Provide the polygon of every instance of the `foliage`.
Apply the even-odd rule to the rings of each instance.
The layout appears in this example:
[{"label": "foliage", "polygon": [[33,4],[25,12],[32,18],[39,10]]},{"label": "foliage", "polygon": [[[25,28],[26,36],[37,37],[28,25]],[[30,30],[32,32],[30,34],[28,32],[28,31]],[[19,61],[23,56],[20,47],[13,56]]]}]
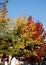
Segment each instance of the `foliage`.
[{"label": "foliage", "polygon": [[[44,31],[42,23],[41,24],[38,20],[35,24],[31,16],[26,20],[26,17],[24,16],[20,18],[18,18],[20,17],[16,18],[16,20],[14,24],[14,20],[11,18],[6,17],[6,13],[7,9],[5,9],[5,5],[2,11],[1,10],[0,23],[0,54],[4,54],[5,52],[6,55],[11,54],[11,55],[14,54],[18,56],[23,56],[24,54],[25,57],[30,59],[31,60],[31,58],[35,59],[33,60],[29,62],[35,61],[34,60],[36,61],[34,62],[39,61],[41,60],[41,56],[42,58],[45,54],[46,55],[44,52],[44,51],[46,48],[45,41],[44,41],[46,38],[46,32]],[[6,11],[5,12],[5,13],[2,12]]]},{"label": "foliage", "polygon": [[[44,40],[46,36],[46,34],[43,28],[43,26],[39,21],[35,23],[34,22],[32,19],[31,15],[26,22],[25,20],[25,16],[24,19],[24,21],[22,20],[23,16],[20,20],[20,18],[17,19],[14,29],[14,33],[16,38],[15,39],[17,38],[16,43],[15,49],[16,49],[15,53],[21,56],[21,55],[25,55],[27,57],[32,57],[32,55],[36,56],[38,59],[38,61],[42,59],[41,58],[44,54],[44,50],[46,47],[43,49],[42,48],[44,47]],[[40,46],[42,46],[43,44],[43,47]],[[23,23],[23,24],[22,25],[22,23]],[[18,52],[17,53],[17,51],[18,51]],[[40,52],[40,53],[39,54],[39,52]]]}]

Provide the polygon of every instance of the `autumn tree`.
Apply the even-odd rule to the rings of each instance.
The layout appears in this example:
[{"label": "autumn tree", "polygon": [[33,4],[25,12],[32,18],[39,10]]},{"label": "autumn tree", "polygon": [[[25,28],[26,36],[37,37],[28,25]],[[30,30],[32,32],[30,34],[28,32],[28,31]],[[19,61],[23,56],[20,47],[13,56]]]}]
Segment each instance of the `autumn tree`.
[{"label": "autumn tree", "polygon": [[6,15],[8,11],[7,10],[6,4],[8,3],[8,0],[4,0],[4,2],[0,3],[0,54],[5,54],[3,53],[7,54],[9,52],[9,48],[11,44],[11,37],[13,33],[12,29],[13,31],[12,27],[13,29],[13,23],[14,25],[13,20],[12,18],[8,18]]},{"label": "autumn tree", "polygon": [[6,0],[6,2],[0,3],[0,54],[4,54],[5,52],[6,55],[9,54],[13,55],[14,54],[17,56],[22,57],[23,56],[25,57],[21,59],[23,60],[34,63],[37,62],[39,62],[44,55],[46,55],[46,53],[43,52],[46,51],[46,45],[44,40],[46,39],[46,32],[43,27],[42,23],[39,21],[38,21],[35,23],[32,18],[31,15],[26,21],[26,17],[24,16],[20,18],[19,17],[15,19],[17,20],[15,22],[12,18],[8,18],[6,15],[7,11],[7,9],[6,5],[8,1]]},{"label": "autumn tree", "polygon": [[[43,45],[44,46],[44,39],[46,38],[46,34],[45,32],[42,24],[43,24],[38,21],[35,24],[34,21],[33,21],[31,16],[28,18],[28,20],[26,21],[25,16],[21,18],[18,18],[16,19],[16,23],[14,28],[14,36],[15,36],[15,53],[16,55],[21,56],[25,55],[26,58],[28,59],[29,58],[30,60],[27,60],[31,62],[30,60],[32,60],[33,62],[36,62],[36,61],[38,62],[39,61],[41,60],[41,57],[43,57],[44,56],[44,49],[46,49],[46,47],[44,49],[42,49],[43,47],[41,47]],[[34,60],[36,60],[34,61]],[[40,52],[40,53],[39,52]],[[35,59],[36,58],[36,59]],[[33,60],[34,59],[34,60]]]}]

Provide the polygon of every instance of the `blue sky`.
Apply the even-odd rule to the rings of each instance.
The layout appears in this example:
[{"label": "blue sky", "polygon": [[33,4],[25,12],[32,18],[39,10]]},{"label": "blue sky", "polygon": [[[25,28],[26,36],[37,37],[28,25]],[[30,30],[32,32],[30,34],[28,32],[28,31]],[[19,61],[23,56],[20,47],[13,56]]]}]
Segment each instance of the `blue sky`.
[{"label": "blue sky", "polygon": [[10,17],[14,18],[24,16],[22,15],[28,16],[26,17],[32,16],[33,19],[36,23],[37,20],[41,20],[39,21],[42,22],[44,28],[46,31],[46,0],[9,0],[8,4],[7,5],[8,11],[7,16]]}]

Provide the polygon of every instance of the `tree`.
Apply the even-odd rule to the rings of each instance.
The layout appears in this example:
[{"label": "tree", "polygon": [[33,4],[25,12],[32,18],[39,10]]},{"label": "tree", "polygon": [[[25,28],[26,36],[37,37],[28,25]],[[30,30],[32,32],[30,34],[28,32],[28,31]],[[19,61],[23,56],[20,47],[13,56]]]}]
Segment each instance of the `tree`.
[{"label": "tree", "polygon": [[[42,56],[44,55],[44,50],[42,49],[43,47],[40,47],[43,45],[44,46],[44,40],[46,36],[46,34],[43,28],[43,26],[39,21],[35,23],[34,22],[32,19],[32,17],[30,16],[27,21],[26,23],[25,17],[20,18],[22,19],[18,18],[17,18],[14,30],[15,40],[16,40],[15,43],[15,54],[19,56],[20,55],[21,56],[25,55],[25,57],[30,58],[33,56],[33,59],[36,61],[34,62],[39,61],[40,61]],[[36,56],[36,60],[35,58]],[[45,49],[46,48],[44,48],[44,49]],[[40,52],[42,53],[39,53]],[[33,61],[33,60],[32,59],[32,61]],[[30,60],[30,62],[31,62],[31,61]]]},{"label": "tree", "polygon": [[3,54],[1,53],[8,55],[9,54],[13,55],[11,54],[14,54],[21,57],[24,56],[25,58],[21,60],[25,60],[24,59],[29,62],[36,63],[34,62],[38,62],[42,59],[40,58],[44,56],[44,53],[46,55],[44,52],[46,49],[45,41],[44,41],[46,37],[46,32],[43,27],[42,22],[41,24],[38,20],[35,24],[31,16],[26,20],[26,17],[24,16],[20,18],[18,17],[15,22],[14,24],[14,20],[11,18],[9,18],[6,16],[7,10],[6,6],[7,1],[7,0],[6,1],[6,2],[2,3],[0,3],[1,6],[0,11],[0,15],[1,13],[0,18],[0,54]]},{"label": "tree", "polygon": [[13,24],[13,19],[12,18],[8,18],[6,15],[7,13],[7,9],[6,5],[8,2],[8,0],[3,1],[5,2],[0,3],[0,54],[4,54],[5,52],[5,54],[9,53],[9,48],[11,45],[10,41],[11,43],[11,36],[13,33],[12,29],[10,28],[13,28],[14,22]]}]

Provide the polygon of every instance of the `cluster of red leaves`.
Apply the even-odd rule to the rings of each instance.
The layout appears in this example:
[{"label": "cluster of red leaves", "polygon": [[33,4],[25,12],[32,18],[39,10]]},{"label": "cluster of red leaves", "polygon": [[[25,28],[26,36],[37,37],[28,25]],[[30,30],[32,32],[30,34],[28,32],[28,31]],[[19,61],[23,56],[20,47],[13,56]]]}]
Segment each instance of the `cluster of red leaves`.
[{"label": "cluster of red leaves", "polygon": [[41,49],[44,50],[46,49],[46,44],[42,44],[44,45],[41,45]]},{"label": "cluster of red leaves", "polygon": [[[28,33],[28,30],[29,32],[35,32],[35,34],[32,35],[32,37],[30,37],[30,40],[32,38],[32,40],[37,40],[39,37],[40,36],[40,43],[39,44],[41,45],[34,49],[32,50],[36,52],[37,55],[31,55],[29,57],[27,57],[25,59],[27,62],[30,62],[30,63],[35,63],[35,62],[38,62],[41,61],[41,59],[44,56],[44,50],[46,49],[46,44],[44,44],[44,40],[46,36],[46,32],[44,31],[43,26],[39,21],[35,23],[33,21],[31,16],[28,19],[24,28],[24,30],[25,32],[24,33]],[[34,29],[33,30],[31,30],[31,27],[29,26],[34,25]],[[43,43],[42,45],[40,43]],[[24,59],[22,59],[23,61]],[[30,30],[30,31],[29,30]],[[37,45],[38,45],[38,44]]]},{"label": "cluster of red leaves", "polygon": [[44,31],[43,26],[40,22],[36,22],[38,23],[35,23],[35,27],[34,32],[36,32],[34,35],[35,38],[38,38]]},{"label": "cluster of red leaves", "polygon": [[44,51],[46,48],[46,44],[43,44],[43,46],[42,44],[40,48],[36,48],[35,50],[38,56],[36,57],[40,60],[38,61],[41,61],[41,59],[44,55]]},{"label": "cluster of red leaves", "polygon": [[32,21],[32,16],[30,16],[27,21]]},{"label": "cluster of red leaves", "polygon": [[39,62],[40,58],[38,56],[32,55],[29,57],[27,57],[25,58],[28,63],[33,63],[31,64],[38,62]]},{"label": "cluster of red leaves", "polygon": [[32,39],[34,39],[34,40],[40,37],[38,36],[41,36],[41,41],[39,41],[43,43],[43,45],[39,45],[41,46],[38,48],[36,48],[34,49],[36,53],[38,56],[33,55],[35,56],[31,55],[29,59],[26,60],[29,62],[33,62],[33,63],[37,61],[37,62],[40,61],[41,61],[41,59],[44,55],[44,51],[46,48],[46,44],[44,44],[44,38],[45,40],[46,34],[46,33],[43,28],[43,26],[39,21],[35,23],[32,21],[32,17],[30,16],[27,21],[26,26],[28,30],[30,25],[30,24],[34,23],[34,27],[35,25],[33,32],[37,32],[36,33],[32,35]]},{"label": "cluster of red leaves", "polygon": [[42,62],[41,61],[44,54],[44,50],[46,49],[46,44],[42,45],[40,46],[42,47],[36,48],[33,50],[36,51],[37,55],[38,56],[32,55],[29,56],[31,57],[26,58],[26,61],[30,63]]},{"label": "cluster of red leaves", "polygon": [[30,25],[34,24],[34,28],[33,32],[37,32],[31,36],[35,39],[39,37],[44,31],[43,26],[39,21],[35,23],[33,21],[31,16],[30,16],[27,21],[25,27],[25,32],[27,32],[29,30],[30,26]]},{"label": "cluster of red leaves", "polygon": [[27,21],[25,27],[24,31],[27,32],[29,29],[30,27],[31,26],[29,25],[33,23],[32,18],[31,16],[30,16]]}]

